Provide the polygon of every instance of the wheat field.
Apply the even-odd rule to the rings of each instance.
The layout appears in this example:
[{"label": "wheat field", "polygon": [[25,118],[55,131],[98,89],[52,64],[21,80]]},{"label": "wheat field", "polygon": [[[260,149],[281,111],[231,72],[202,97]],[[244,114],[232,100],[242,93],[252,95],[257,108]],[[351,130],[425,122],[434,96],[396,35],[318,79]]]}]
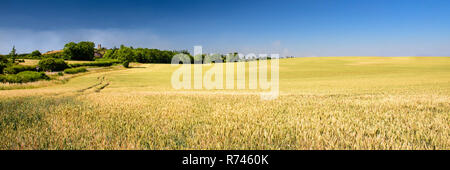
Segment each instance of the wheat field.
[{"label": "wheat field", "polygon": [[311,58],[280,59],[280,96],[274,100],[261,100],[258,92],[250,90],[176,90],[171,87],[170,77],[176,67],[164,64],[134,64],[132,69],[114,69],[107,71],[90,73],[72,78],[67,82],[30,89],[0,90],[0,149],[163,149],[239,149],[307,150],[312,149],[407,149],[446,150],[450,149],[450,57],[311,57]]}]

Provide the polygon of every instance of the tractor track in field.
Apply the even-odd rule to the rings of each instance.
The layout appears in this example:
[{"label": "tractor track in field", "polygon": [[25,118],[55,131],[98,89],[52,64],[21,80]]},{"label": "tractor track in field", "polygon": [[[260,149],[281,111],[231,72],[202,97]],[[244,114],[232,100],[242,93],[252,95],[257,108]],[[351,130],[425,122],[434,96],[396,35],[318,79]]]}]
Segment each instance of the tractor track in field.
[{"label": "tractor track in field", "polygon": [[76,91],[81,93],[94,88],[97,87],[94,91],[97,92],[99,92],[111,84],[110,83],[106,78],[105,75],[103,75],[96,78],[100,81],[99,82],[91,86],[78,90]]},{"label": "tractor track in field", "polygon": [[105,88],[111,83],[107,82],[108,83],[104,84],[95,90],[96,93],[97,91],[97,93],[104,89]]},{"label": "tractor track in field", "polygon": [[79,92],[83,92],[87,90],[91,89],[102,84],[105,78],[103,74],[102,76],[97,77],[98,80],[100,80],[100,82],[86,88],[84,88],[76,91]]}]

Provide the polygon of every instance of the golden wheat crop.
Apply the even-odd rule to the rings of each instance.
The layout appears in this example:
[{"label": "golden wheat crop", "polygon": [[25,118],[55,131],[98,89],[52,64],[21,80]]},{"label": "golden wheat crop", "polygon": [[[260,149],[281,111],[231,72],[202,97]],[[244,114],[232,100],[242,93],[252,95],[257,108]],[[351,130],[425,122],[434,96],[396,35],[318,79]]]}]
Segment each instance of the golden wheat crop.
[{"label": "golden wheat crop", "polygon": [[170,84],[170,75],[175,68],[162,64],[146,64],[130,69],[113,70],[106,72],[89,73],[70,79],[68,83],[33,89],[0,90],[0,149],[211,149],[446,149],[450,149],[450,58],[440,57],[410,57],[394,58],[372,57],[324,57],[316,58],[284,59],[280,63],[280,95],[278,99],[268,101],[260,99],[259,93],[249,90],[238,91],[222,90],[172,90]]}]

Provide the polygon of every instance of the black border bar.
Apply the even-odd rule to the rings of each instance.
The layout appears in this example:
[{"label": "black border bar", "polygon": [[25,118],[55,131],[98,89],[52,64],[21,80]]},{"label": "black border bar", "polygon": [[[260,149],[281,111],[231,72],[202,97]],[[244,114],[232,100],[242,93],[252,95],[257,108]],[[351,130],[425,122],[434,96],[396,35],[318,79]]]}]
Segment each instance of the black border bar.
[{"label": "black border bar", "polygon": [[[297,169],[310,169],[305,167],[324,168],[331,166],[345,168],[360,165],[367,167],[383,169],[395,165],[404,168],[408,166],[415,167],[422,165],[426,167],[441,165],[448,168],[448,161],[450,155],[448,151],[302,151],[258,150],[256,151],[248,150],[162,150],[160,151],[0,151],[1,158],[2,162],[8,164],[18,160],[24,164],[15,164],[15,166],[27,165],[31,165],[35,166],[44,165],[54,166],[56,163],[66,165],[75,168],[95,167],[102,168],[116,168],[151,169],[158,167],[170,169],[277,169],[287,167]],[[215,164],[195,164],[194,159],[201,157],[205,162],[207,158],[215,158]],[[237,156],[242,159],[236,162],[227,161],[227,155],[235,161]],[[188,156],[191,164],[182,164]],[[267,155],[264,163],[261,163],[262,156]],[[259,159],[259,164],[255,163]]]}]

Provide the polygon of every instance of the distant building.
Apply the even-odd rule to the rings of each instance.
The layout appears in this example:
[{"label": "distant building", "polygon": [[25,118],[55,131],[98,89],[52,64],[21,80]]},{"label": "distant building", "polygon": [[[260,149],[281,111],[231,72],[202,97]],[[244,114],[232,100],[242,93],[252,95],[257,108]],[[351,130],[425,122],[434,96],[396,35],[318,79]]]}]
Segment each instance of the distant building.
[{"label": "distant building", "polygon": [[103,56],[101,53],[97,52],[95,52],[94,55],[95,58],[102,58]]},{"label": "distant building", "polygon": [[103,49],[101,45],[102,44],[98,44],[97,46],[97,50],[95,50],[94,55],[95,58],[102,58],[105,51],[104,47]]}]

